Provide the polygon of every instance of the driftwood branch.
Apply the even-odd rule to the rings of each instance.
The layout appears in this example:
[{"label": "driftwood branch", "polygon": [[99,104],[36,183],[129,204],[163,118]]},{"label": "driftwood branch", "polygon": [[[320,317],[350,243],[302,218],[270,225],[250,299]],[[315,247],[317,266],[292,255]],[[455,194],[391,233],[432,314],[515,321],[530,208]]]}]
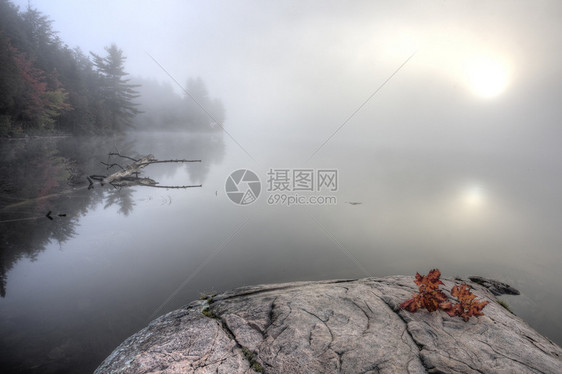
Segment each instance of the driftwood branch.
[{"label": "driftwood branch", "polygon": [[133,173],[138,172],[143,168],[149,165],[151,161],[155,161],[154,155],[147,155],[129,165],[122,170],[114,173],[108,176],[104,179],[102,183],[108,183],[117,182],[125,179],[133,174]]},{"label": "driftwood branch", "polygon": [[198,184],[200,185],[195,185],[177,186],[169,186],[155,185],[150,187],[152,187],[156,188],[175,189],[182,189],[193,188],[202,187],[202,184]]},{"label": "driftwood branch", "polygon": [[104,167],[105,165],[107,170],[108,170],[115,166],[116,166],[120,168],[122,169],[120,170],[124,170],[124,169],[121,165],[116,163],[110,164],[103,162],[100,161],[100,163],[104,165]]},{"label": "driftwood branch", "polygon": [[[189,160],[185,159],[167,160],[158,160],[154,159],[149,163],[182,163],[197,162],[201,162],[201,160]],[[116,156],[134,161],[134,162],[138,162],[142,160],[142,158],[140,159],[135,159],[131,157],[123,155],[119,154],[121,153],[111,152],[113,153],[109,153],[109,156]],[[152,155],[144,156],[146,157],[150,157],[154,158],[154,156]],[[113,164],[116,165],[118,164]]]},{"label": "driftwood branch", "polygon": [[189,160],[183,159],[179,160],[155,160],[150,162],[150,164],[161,163],[186,163],[197,162],[201,162],[201,160]]},{"label": "driftwood branch", "polygon": [[197,187],[201,187],[203,185],[171,186],[159,186],[155,180],[147,177],[139,177],[143,168],[152,164],[165,163],[177,163],[200,162],[202,160],[188,160],[184,159],[170,160],[158,160],[151,154],[138,159],[116,153],[109,153],[109,157],[116,156],[134,161],[125,167],[123,167],[116,163],[111,164],[102,162],[109,169],[115,166],[119,166],[122,170],[107,176],[95,175],[91,175],[87,177],[90,184],[88,188],[91,189],[94,185],[94,180],[99,181],[102,186],[105,184],[109,184],[115,187],[144,186],[159,188],[168,188],[181,189]]}]

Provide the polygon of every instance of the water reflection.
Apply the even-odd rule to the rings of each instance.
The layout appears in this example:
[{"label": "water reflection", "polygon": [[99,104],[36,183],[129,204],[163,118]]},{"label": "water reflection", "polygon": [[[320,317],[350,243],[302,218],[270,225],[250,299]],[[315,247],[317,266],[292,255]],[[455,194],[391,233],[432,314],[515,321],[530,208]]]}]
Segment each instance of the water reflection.
[{"label": "water reflection", "polygon": [[[128,256],[121,257],[123,249],[145,248],[134,238],[143,222],[153,224],[154,215],[141,212],[141,220],[132,231],[127,231],[118,217],[130,217],[140,203],[143,209],[153,204],[171,206],[183,195],[170,192],[154,193],[142,188],[114,188],[109,185],[88,190],[87,175],[108,173],[101,161],[107,161],[108,153],[116,151],[133,156],[152,153],[161,158],[197,158],[202,160],[201,166],[174,164],[151,165],[150,176],[164,183],[179,176],[185,184],[205,183],[211,166],[224,158],[224,145],[220,134],[151,134],[109,138],[49,138],[4,142],[0,148],[0,172],[2,176],[0,189],[0,293],[3,301],[0,305],[0,346],[0,366],[4,371],[49,373],[62,372],[90,372],[104,355],[135,328],[145,323],[146,313],[137,313],[145,308],[146,295],[139,295],[137,301],[119,302],[123,297],[122,289],[118,287],[119,292],[110,292],[108,285],[125,285],[129,276],[135,279],[138,269],[124,265],[134,263]],[[17,265],[24,278],[16,277],[15,284],[10,288],[11,271]],[[99,279],[106,279],[102,287],[89,285],[99,285]],[[147,285],[146,291],[155,291],[153,285]],[[45,216],[49,211],[51,219]]]},{"label": "water reflection", "polygon": [[[180,168],[184,169],[193,184],[203,184],[208,176],[211,167],[219,163],[223,160],[225,153],[225,146],[223,140],[222,134],[212,133],[208,134],[206,133],[192,134],[188,136],[182,136],[177,133],[161,133],[157,134],[139,134],[134,137],[136,148],[145,154],[156,154],[158,159],[176,159],[180,158],[191,159],[202,159],[201,164],[189,164],[181,165]],[[171,178],[178,172],[178,168],[174,166],[169,167],[165,166],[157,167],[151,166],[150,175],[158,179]]]},{"label": "water reflection", "polygon": [[129,188],[120,188],[116,189],[109,189],[105,195],[104,206],[104,210],[114,205],[119,206],[118,213],[128,216],[132,211],[135,205],[132,196],[133,190]]},{"label": "water reflection", "polygon": [[[0,260],[0,296],[6,297],[6,275],[16,262],[23,258],[35,259],[48,243],[54,241],[60,244],[75,236],[76,228],[80,223],[80,217],[86,215],[89,210],[103,203],[104,210],[116,205],[118,214],[129,215],[135,207],[132,188],[95,188],[88,191],[87,175],[108,173],[101,161],[106,161],[110,152],[118,150],[124,154],[138,155],[154,152],[164,157],[177,158],[184,155],[195,156],[203,159],[202,167],[167,165],[150,169],[150,175],[162,179],[173,176],[181,168],[185,168],[190,179],[203,184],[212,164],[219,162],[224,156],[224,145],[220,134],[183,135],[176,133],[172,137],[167,134],[152,134],[106,138],[47,138],[12,141],[4,141],[0,150],[0,172],[2,176],[0,190],[0,218],[2,226],[0,237],[2,244]],[[52,221],[46,217],[47,212],[52,212]]]},{"label": "water reflection", "polygon": [[[547,161],[521,154],[498,155],[472,152],[384,148],[369,144],[346,147],[346,155],[327,152],[309,167],[339,169],[338,205],[317,206],[268,206],[266,182],[269,168],[279,166],[266,154],[263,168],[236,158],[237,147],[226,148],[219,137],[152,135],[148,139],[140,135],[126,139],[97,139],[88,143],[68,139],[55,142],[54,153],[31,143],[21,157],[37,147],[37,163],[47,151],[51,158],[51,174],[63,173],[58,187],[44,190],[47,197],[37,199],[45,173],[33,177],[34,186],[21,185],[10,194],[3,193],[2,220],[32,218],[24,221],[2,223],[2,240],[10,242],[11,250],[2,254],[7,293],[0,303],[0,362],[13,368],[39,372],[55,372],[71,367],[77,372],[89,372],[122,340],[146,324],[153,316],[177,308],[206,291],[220,291],[242,285],[273,282],[409,274],[439,266],[446,276],[483,275],[511,283],[524,294],[508,301],[513,310],[546,335],[560,342],[562,333],[555,311],[562,307],[558,283],[559,245],[562,241],[556,223],[562,220],[560,202],[556,199],[562,180],[550,171]],[[144,188],[87,188],[86,175],[107,173],[100,160],[106,161],[108,151],[132,155],[152,153],[160,159],[176,158],[203,159],[202,164],[153,164],[145,173],[163,184],[204,184],[201,189],[171,190]],[[251,166],[263,182],[263,195],[253,204],[242,208],[232,203],[224,193],[224,181],[233,170]],[[270,142],[280,149],[298,149],[295,145]],[[520,157],[516,167],[506,167],[516,157]],[[54,213],[52,222],[44,216],[49,209]],[[2,151],[8,155],[18,153],[5,146]],[[5,169],[11,165],[7,156],[1,166]]]}]

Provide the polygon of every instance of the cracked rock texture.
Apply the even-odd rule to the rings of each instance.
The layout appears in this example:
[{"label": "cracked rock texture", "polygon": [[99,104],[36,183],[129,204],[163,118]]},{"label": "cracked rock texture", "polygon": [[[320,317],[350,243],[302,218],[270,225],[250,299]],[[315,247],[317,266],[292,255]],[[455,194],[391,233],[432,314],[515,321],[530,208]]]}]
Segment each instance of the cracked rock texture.
[{"label": "cracked rock texture", "polygon": [[[485,316],[473,317],[466,323],[459,317],[451,317],[441,311],[430,313],[422,311],[412,314],[399,308],[399,304],[410,297],[417,290],[412,277],[394,276],[393,277],[311,282],[300,282],[239,288],[215,296],[208,300],[199,300],[160,317],[122,343],[100,366],[96,373],[303,373],[562,373],[562,349],[498,304],[493,294],[483,286],[466,280],[478,297],[491,301],[484,309]],[[455,281],[443,279],[445,284],[442,288],[447,295]]]}]

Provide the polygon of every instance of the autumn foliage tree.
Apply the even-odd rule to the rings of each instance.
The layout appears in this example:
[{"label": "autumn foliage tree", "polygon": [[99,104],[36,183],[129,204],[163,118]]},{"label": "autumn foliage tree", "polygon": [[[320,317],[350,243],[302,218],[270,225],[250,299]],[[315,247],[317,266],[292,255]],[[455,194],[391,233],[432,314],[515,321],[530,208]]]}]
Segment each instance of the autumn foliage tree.
[{"label": "autumn foliage tree", "polygon": [[6,135],[33,130],[49,130],[54,128],[58,117],[62,114],[72,109],[68,99],[68,94],[59,79],[54,56],[61,49],[61,43],[56,34],[51,28],[51,21],[45,16],[30,7],[21,14],[14,5],[4,0],[0,0],[0,50],[0,135]]},{"label": "autumn foliage tree", "polygon": [[23,53],[11,45],[9,41],[4,40],[6,51],[11,58],[16,76],[13,80],[12,94],[9,111],[17,122],[39,129],[49,129],[53,127],[56,118],[64,111],[71,110],[71,106],[68,104],[66,92],[59,81],[55,70],[48,76],[41,70],[35,67],[32,60]]},{"label": "autumn foliage tree", "polygon": [[94,63],[78,49],[71,49],[61,41],[49,18],[30,6],[22,11],[8,0],[0,0],[0,136],[11,136],[52,130],[77,134],[105,134],[121,131],[132,124],[133,118],[138,111],[132,101],[137,96],[133,85],[128,84],[124,67],[125,58],[122,51],[114,45],[107,48],[108,55],[100,58],[93,54]]},{"label": "autumn foliage tree", "polygon": [[16,65],[22,84],[22,89],[20,94],[15,101],[15,112],[18,120],[27,121],[38,121],[43,109],[43,97],[47,88],[43,72],[33,66],[31,60],[22,53],[8,43],[9,50]]},{"label": "autumn foliage tree", "polygon": [[434,269],[429,272],[427,276],[422,276],[417,272],[415,282],[419,288],[418,293],[414,293],[411,299],[404,301],[399,307],[413,313],[420,309],[425,309],[432,313],[440,308],[451,316],[457,316],[462,317],[465,322],[472,316],[480,316],[484,315],[482,309],[490,302],[477,300],[475,295],[470,291],[470,287],[465,284],[459,285],[454,285],[451,290],[451,296],[459,301],[455,303],[447,301],[447,296],[439,289],[440,285],[444,285],[440,278],[441,274],[438,269]]}]

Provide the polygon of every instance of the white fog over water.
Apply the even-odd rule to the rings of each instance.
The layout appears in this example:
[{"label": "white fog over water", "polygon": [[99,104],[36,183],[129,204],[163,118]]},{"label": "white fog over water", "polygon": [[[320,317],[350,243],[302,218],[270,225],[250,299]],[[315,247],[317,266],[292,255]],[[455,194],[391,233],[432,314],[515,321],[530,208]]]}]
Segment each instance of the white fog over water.
[{"label": "white fog over water", "polygon": [[[437,266],[446,277],[479,275],[507,282],[522,292],[518,297],[503,297],[516,314],[559,345],[562,341],[561,307],[562,187],[561,123],[562,71],[562,3],[555,1],[515,2],[362,1],[358,2],[160,1],[85,2],[34,0],[30,4],[53,19],[53,27],[67,44],[98,53],[114,41],[127,55],[126,68],[135,82],[143,82],[145,110],[159,100],[175,109],[167,94],[183,95],[189,79],[193,88],[203,84],[216,108],[225,108],[221,125],[201,114],[215,130],[207,132],[162,131],[158,120],[165,110],[151,117],[152,127],[117,138],[61,139],[46,145],[39,139],[1,144],[5,164],[56,154],[75,157],[85,174],[94,174],[109,152],[137,155],[153,154],[159,159],[201,159],[199,164],[149,166],[145,173],[164,185],[202,184],[202,188],[176,189],[81,187],[57,197],[56,204],[36,211],[25,205],[2,209],[2,221],[43,215],[50,209],[68,216],[1,225],[23,249],[6,273],[6,296],[0,300],[0,333],[7,348],[2,361],[11,364],[27,355],[26,368],[44,364],[52,372],[81,364],[80,371],[89,372],[123,340],[154,318],[199,297],[199,293],[261,283],[426,273]],[[268,191],[268,171],[337,170],[336,191]],[[231,202],[224,187],[230,173],[247,168],[259,177],[262,190],[254,203],[242,206]],[[334,196],[337,203],[308,205],[270,203],[293,196]],[[138,118],[149,124],[149,111]],[[42,179],[33,177],[29,184],[40,185]],[[28,1],[14,1],[24,9]],[[36,172],[28,161],[30,175]]]}]

